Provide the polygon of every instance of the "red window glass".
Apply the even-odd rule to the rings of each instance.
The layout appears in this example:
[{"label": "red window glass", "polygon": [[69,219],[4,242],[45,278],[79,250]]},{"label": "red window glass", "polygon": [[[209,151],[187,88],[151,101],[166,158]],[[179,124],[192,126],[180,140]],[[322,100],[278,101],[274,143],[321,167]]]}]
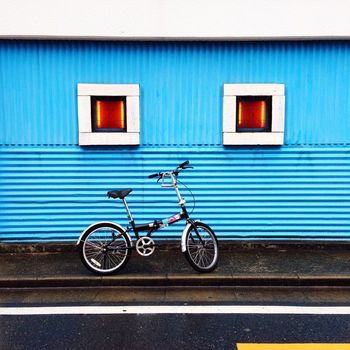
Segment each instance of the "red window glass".
[{"label": "red window glass", "polygon": [[94,127],[95,131],[125,131],[125,99],[100,98],[96,97],[93,102],[94,104]]},{"label": "red window glass", "polygon": [[239,97],[237,100],[237,131],[269,131],[270,127],[270,118],[271,102],[271,98],[247,97]]},{"label": "red window glass", "polygon": [[239,103],[238,124],[239,128],[251,128],[249,129],[258,128],[266,128],[266,101],[240,101]]}]

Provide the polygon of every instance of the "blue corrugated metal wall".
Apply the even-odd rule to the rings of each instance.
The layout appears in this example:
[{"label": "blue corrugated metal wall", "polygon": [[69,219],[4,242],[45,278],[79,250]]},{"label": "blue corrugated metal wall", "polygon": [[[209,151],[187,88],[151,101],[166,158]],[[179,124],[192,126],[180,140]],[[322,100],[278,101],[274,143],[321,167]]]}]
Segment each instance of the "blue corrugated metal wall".
[{"label": "blue corrugated metal wall", "polygon": [[0,42],[0,65],[1,69],[0,111],[6,122],[0,130],[2,144],[13,145],[77,145],[78,138],[76,90],[78,83],[139,83],[141,88],[141,141],[143,145],[222,145],[222,96],[224,83],[284,83],[286,87],[286,144],[337,144],[350,143],[350,118],[348,118],[350,107],[350,42],[329,43],[170,43],[26,42]]},{"label": "blue corrugated metal wall", "polygon": [[[143,220],[153,219],[153,210],[159,219],[176,211],[176,199],[169,190],[162,190],[145,177],[148,173],[170,167],[185,159],[190,159],[196,167],[183,177],[197,197],[196,216],[210,223],[221,237],[275,238],[279,237],[348,238],[350,234],[350,157],[349,153],[350,137],[350,46],[349,42],[195,43],[46,42],[4,41],[0,43],[0,113],[2,121],[0,159],[0,240],[70,240],[76,238],[84,227],[97,220],[114,220],[126,224],[119,202],[104,199],[106,190],[114,187],[131,186],[135,189],[129,200],[136,219]],[[78,134],[76,87],[78,83],[139,83],[141,88],[141,147],[85,148],[78,147]],[[223,83],[283,83],[286,87],[286,126],[285,147],[222,147],[222,105]],[[173,237],[179,227],[160,233],[165,237]]]}]

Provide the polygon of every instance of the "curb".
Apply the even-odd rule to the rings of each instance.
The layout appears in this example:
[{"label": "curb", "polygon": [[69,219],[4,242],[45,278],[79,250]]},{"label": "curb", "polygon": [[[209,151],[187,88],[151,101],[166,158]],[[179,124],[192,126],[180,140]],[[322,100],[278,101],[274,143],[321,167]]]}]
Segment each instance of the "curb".
[{"label": "curb", "polygon": [[165,275],[146,275],[108,276],[85,276],[81,275],[72,277],[62,276],[22,276],[0,278],[0,288],[40,288],[93,287],[215,287],[219,288],[224,287],[350,287],[350,276],[340,275],[308,275],[288,274],[244,275],[187,275],[167,274]]}]

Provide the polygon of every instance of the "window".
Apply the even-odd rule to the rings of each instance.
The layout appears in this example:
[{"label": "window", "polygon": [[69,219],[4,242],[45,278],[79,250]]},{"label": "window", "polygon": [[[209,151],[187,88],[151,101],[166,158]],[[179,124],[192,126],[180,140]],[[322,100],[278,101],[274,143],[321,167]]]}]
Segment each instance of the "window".
[{"label": "window", "polygon": [[283,144],[284,132],[284,84],[224,84],[224,91],[223,141],[224,145],[279,145]]},{"label": "window", "polygon": [[79,126],[79,145],[138,145],[140,141],[139,104],[139,85],[135,84],[78,84],[78,104]]}]

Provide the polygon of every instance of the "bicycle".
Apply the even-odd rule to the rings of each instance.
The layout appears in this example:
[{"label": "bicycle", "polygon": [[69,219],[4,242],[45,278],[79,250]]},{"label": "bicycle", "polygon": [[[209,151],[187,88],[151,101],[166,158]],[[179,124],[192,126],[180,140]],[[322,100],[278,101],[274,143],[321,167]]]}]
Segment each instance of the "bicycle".
[{"label": "bicycle", "polygon": [[[218,242],[215,233],[209,226],[202,222],[191,219],[186,207],[186,200],[181,196],[178,185],[178,177],[181,171],[194,167],[189,166],[189,160],[177,166],[175,170],[155,173],[148,176],[148,178],[158,178],[157,182],[161,181],[161,187],[174,187],[181,210],[180,212],[163,220],[155,220],[151,222],[142,224],[136,224],[133,219],[126,198],[133,190],[130,188],[109,191],[107,194],[108,198],[121,199],[124,205],[129,220],[130,226],[124,228],[117,223],[107,222],[102,222],[96,223],[88,227],[81,235],[77,243],[81,259],[84,265],[91,271],[100,275],[106,275],[114,273],[121,270],[128,263],[131,253],[134,249],[142,256],[150,256],[155,250],[156,244],[151,237],[153,233],[160,229],[173,224],[181,220],[186,220],[186,225],[183,231],[181,241],[181,250],[184,254],[189,264],[197,271],[202,273],[211,272],[216,268],[218,261]],[[132,230],[137,241],[134,243],[129,234]],[[146,235],[141,236],[140,232],[148,231]]]}]

